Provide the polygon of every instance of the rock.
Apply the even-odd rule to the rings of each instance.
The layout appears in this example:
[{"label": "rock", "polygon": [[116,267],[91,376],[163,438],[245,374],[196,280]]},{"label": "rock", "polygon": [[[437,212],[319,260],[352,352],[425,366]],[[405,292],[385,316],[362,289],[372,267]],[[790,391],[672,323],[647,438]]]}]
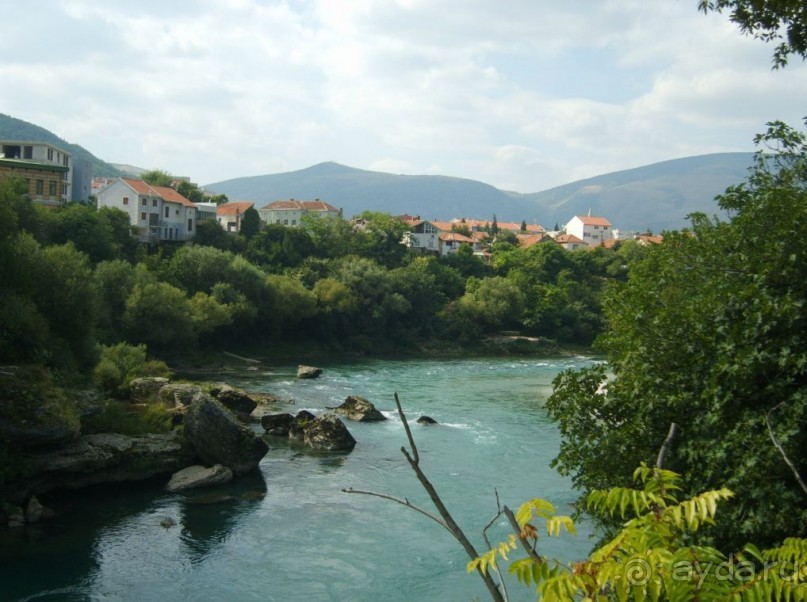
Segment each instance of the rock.
[{"label": "rock", "polygon": [[322,373],[322,369],[320,368],[304,365],[298,365],[297,374],[297,378],[306,379],[311,379],[319,377]]},{"label": "rock", "polygon": [[278,414],[269,414],[261,417],[261,424],[267,434],[275,436],[288,436],[290,427],[294,419],[293,415],[289,413],[280,413]]},{"label": "rock", "polygon": [[168,408],[176,408],[190,405],[195,394],[200,392],[201,388],[197,385],[186,383],[170,383],[163,386],[159,391],[160,401]]},{"label": "rock", "polygon": [[431,424],[438,424],[436,420],[428,416],[424,415],[417,419],[417,423],[422,424],[428,425]]},{"label": "rock", "polygon": [[194,454],[178,434],[173,432],[165,434],[146,434],[138,436],[129,436],[118,434],[100,434],[86,435],[67,445],[58,448],[35,451],[26,456],[27,475],[24,483],[10,485],[6,495],[22,500],[33,494],[39,494],[59,488],[74,489],[96,484],[146,479],[161,474],[169,474],[193,463]]},{"label": "rock", "polygon": [[257,467],[260,460],[268,450],[268,446],[251,430],[238,421],[232,412],[215,399],[203,393],[197,393],[185,417],[184,428],[185,436],[200,459],[207,464],[222,464],[228,467],[237,475],[242,475]]},{"label": "rock", "polygon": [[247,421],[252,411],[257,407],[257,403],[248,395],[244,392],[228,385],[223,385],[221,388],[211,389],[211,395],[226,407],[236,414],[237,417],[243,421]]},{"label": "rock", "polygon": [[342,405],[334,409],[335,412],[352,420],[366,422],[379,421],[383,421],[387,419],[379,410],[377,410],[371,402],[364,398],[359,396],[350,396],[345,399]]},{"label": "rock", "polygon": [[27,523],[31,524],[39,522],[43,515],[43,507],[35,496],[31,496],[25,511],[25,519]]},{"label": "rock", "polygon": [[169,383],[169,379],[162,377],[142,377],[132,380],[130,384],[131,396],[132,401],[140,403],[157,403],[160,399],[160,389]]},{"label": "rock", "polygon": [[306,410],[300,410],[294,418],[290,425],[288,434],[291,439],[299,441],[303,441],[304,437],[304,432],[308,425],[316,418],[314,414]]},{"label": "rock", "polygon": [[160,521],[160,525],[165,528],[170,528],[176,525],[176,523],[173,519],[169,517],[165,517]]},{"label": "rock", "polygon": [[165,489],[172,493],[194,488],[224,484],[230,482],[233,478],[233,473],[231,469],[220,464],[217,464],[211,467],[206,467],[198,465],[189,466],[173,474]]},{"label": "rock", "polygon": [[336,414],[331,412],[327,412],[317,417],[306,426],[304,430],[304,443],[315,450],[331,451],[342,450],[352,450],[356,442],[345,426]]}]

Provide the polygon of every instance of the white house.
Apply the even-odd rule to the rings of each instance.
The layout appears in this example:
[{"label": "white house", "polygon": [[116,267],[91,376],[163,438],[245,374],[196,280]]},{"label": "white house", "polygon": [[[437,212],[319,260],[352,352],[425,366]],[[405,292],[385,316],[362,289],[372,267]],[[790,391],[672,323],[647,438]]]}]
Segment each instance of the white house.
[{"label": "white house", "polygon": [[129,217],[129,222],[136,230],[138,239],[144,242],[152,242],[169,240],[184,241],[192,239],[196,231],[197,209],[192,202],[170,187],[153,186],[141,180],[119,178],[97,192],[98,207],[113,207],[123,210]]},{"label": "white house", "polygon": [[221,227],[228,232],[240,232],[241,226],[241,220],[245,211],[253,207],[254,203],[246,201],[230,202],[219,205],[216,210],[216,218]]},{"label": "white house", "polygon": [[565,229],[566,234],[572,235],[584,242],[588,246],[596,246],[601,244],[606,240],[614,238],[611,224],[606,218],[600,217],[589,216],[575,216],[566,224]]},{"label": "white house", "polygon": [[305,201],[290,199],[288,200],[276,201],[263,207],[258,210],[261,220],[267,224],[278,224],[286,226],[302,226],[302,216],[310,214],[324,216],[339,217],[343,214],[341,210],[319,199]]}]

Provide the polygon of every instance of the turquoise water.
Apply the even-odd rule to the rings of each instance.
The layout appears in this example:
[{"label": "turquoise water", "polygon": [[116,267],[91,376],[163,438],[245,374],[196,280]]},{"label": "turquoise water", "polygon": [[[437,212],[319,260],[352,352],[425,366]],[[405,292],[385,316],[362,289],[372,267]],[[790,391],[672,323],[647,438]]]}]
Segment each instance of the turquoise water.
[{"label": "turquoise water", "polygon": [[[358,443],[352,453],[310,454],[274,438],[258,472],[211,493],[226,495],[226,500],[208,504],[210,491],[170,495],[161,490],[167,478],[133,486],[103,487],[44,499],[60,516],[29,529],[0,533],[0,600],[373,601],[459,601],[489,598],[480,578],[466,573],[464,551],[441,527],[416,512],[390,501],[341,491],[348,487],[393,495],[434,511],[399,449],[408,443],[395,409],[393,394],[398,392],[418,446],[423,469],[478,550],[483,550],[482,529],[496,513],[496,497],[513,508],[531,497],[544,497],[566,514],[575,495],[568,481],[548,466],[559,446],[559,434],[542,409],[556,372],[590,363],[588,358],[490,359],[323,363],[324,375],[316,380],[296,380],[294,366],[281,366],[229,380],[246,388],[274,393],[296,402],[288,410],[307,409],[317,413],[353,394],[368,398],[391,419],[381,423],[345,422]],[[577,536],[546,540],[540,550],[570,561],[585,555],[593,543],[584,523]],[[534,594],[513,581],[507,582],[511,600],[534,600]],[[509,533],[503,520],[489,531],[493,543],[503,540]],[[414,422],[425,413],[441,424],[427,427]],[[161,527],[163,519],[172,519],[174,527]]]}]

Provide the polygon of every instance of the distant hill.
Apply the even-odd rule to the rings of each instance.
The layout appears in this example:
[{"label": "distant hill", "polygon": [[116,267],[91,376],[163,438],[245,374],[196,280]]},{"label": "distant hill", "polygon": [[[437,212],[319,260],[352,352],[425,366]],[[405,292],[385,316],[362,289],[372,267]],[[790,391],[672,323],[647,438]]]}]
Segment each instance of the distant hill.
[{"label": "distant hill", "polygon": [[478,181],[440,176],[410,176],[360,170],[333,163],[322,163],[302,170],[278,174],[239,178],[206,185],[206,189],[225,194],[232,200],[251,200],[260,206],[276,200],[294,198],[303,200],[318,198],[343,209],[348,218],[367,209],[398,214],[420,215],[424,218],[445,220],[456,217],[491,219],[494,213],[499,221],[539,223],[548,229],[564,224],[575,215],[591,214],[607,217],[616,228],[624,230],[649,230],[657,232],[687,227],[686,215],[696,211],[711,215],[719,212],[714,198],[729,186],[744,181],[752,159],[752,153],[726,153],[683,158],[590,178],[538,193],[524,194],[503,191]]},{"label": "distant hill", "polygon": [[70,153],[74,159],[89,161],[93,166],[92,176],[105,177],[118,177],[122,175],[121,171],[110,164],[98,158],[78,144],[69,143],[48,130],[39,126],[4,114],[0,114],[0,139],[20,140],[49,143],[61,148]]},{"label": "distant hill", "polygon": [[728,186],[739,183],[746,178],[753,159],[753,153],[721,153],[676,159],[633,169],[611,173],[575,182],[541,192],[518,196],[539,206],[545,228],[552,228],[556,222],[562,226],[574,215],[586,215],[590,209],[593,215],[604,216],[616,227],[626,230],[650,230],[658,234],[664,230],[680,229],[688,225],[686,215],[699,211],[711,216],[720,213],[715,197],[724,192]]},{"label": "distant hill", "polygon": [[420,215],[425,219],[442,219],[465,216],[491,219],[495,213],[498,220],[523,219],[524,202],[492,186],[477,181],[443,176],[423,176],[397,175],[361,170],[327,161],[302,170],[272,175],[245,177],[205,185],[205,189],[225,194],[232,200],[253,200],[259,207],[274,201],[293,198],[303,200],[320,199],[342,209],[347,219],[366,210],[381,211],[396,214]]}]

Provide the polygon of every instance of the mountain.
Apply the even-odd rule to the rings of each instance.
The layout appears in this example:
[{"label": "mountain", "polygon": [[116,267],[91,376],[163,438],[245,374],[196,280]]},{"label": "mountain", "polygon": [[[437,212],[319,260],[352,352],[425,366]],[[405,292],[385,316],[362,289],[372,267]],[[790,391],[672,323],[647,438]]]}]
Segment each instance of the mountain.
[{"label": "mountain", "polygon": [[490,185],[472,180],[442,176],[422,176],[398,175],[361,170],[327,161],[302,170],[278,174],[239,178],[206,185],[205,190],[226,194],[230,200],[251,200],[259,207],[274,201],[293,198],[304,200],[319,199],[342,209],[347,219],[366,210],[382,211],[395,214],[421,215],[424,219],[442,219],[465,216],[491,219],[494,213],[499,220],[509,220],[524,214],[522,201]]},{"label": "mountain", "polygon": [[93,167],[92,175],[102,177],[121,177],[122,172],[106,162],[98,158],[81,146],[67,142],[48,130],[25,121],[0,113],[0,139],[40,142],[48,143],[63,149],[71,154],[74,160],[85,160],[90,162]]},{"label": "mountain", "polygon": [[586,215],[590,209],[592,215],[605,216],[615,227],[627,230],[650,230],[657,233],[667,229],[680,229],[688,225],[686,218],[689,213],[702,212],[708,215],[719,214],[720,210],[714,199],[728,187],[745,179],[753,159],[753,153],[721,153],[677,159],[589,178],[541,192],[523,195],[519,198],[539,205],[544,227],[552,228],[556,222],[562,225],[575,215]]},{"label": "mountain", "polygon": [[686,216],[694,211],[714,215],[719,211],[714,198],[729,186],[744,181],[753,156],[749,153],[724,153],[677,159],[586,179],[541,192],[526,194],[507,192],[477,181],[452,177],[398,175],[361,170],[329,162],[292,172],[239,178],[206,185],[205,189],[225,194],[232,200],[251,200],[259,207],[276,200],[295,198],[305,200],[318,198],[342,209],[348,218],[365,210],[383,211],[393,214],[419,215],[427,219],[447,220],[456,217],[492,219],[494,213],[499,221],[539,223],[548,229],[564,224],[575,215],[591,214],[606,217],[617,228],[624,230],[650,230],[654,232],[682,228],[688,225]]}]

